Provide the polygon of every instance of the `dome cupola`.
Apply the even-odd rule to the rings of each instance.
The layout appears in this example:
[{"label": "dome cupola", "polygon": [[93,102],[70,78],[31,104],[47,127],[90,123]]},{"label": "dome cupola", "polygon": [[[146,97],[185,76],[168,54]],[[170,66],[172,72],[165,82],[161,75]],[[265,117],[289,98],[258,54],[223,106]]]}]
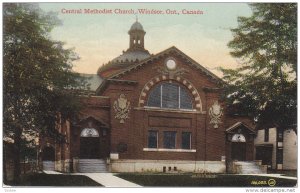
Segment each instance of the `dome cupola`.
[{"label": "dome cupola", "polygon": [[129,31],[128,30],[129,38],[129,48],[120,55],[104,65],[99,68],[97,74],[98,74],[102,77],[108,77],[112,75],[113,74],[117,73],[123,69],[135,64],[145,59],[150,57],[150,55],[149,51],[144,48],[144,37],[146,33],[143,28],[142,24],[136,20],[136,22],[132,24]]},{"label": "dome cupola", "polygon": [[129,31],[129,32],[132,31],[137,30],[144,31],[143,26],[141,24],[141,22],[140,24],[137,20],[134,24],[133,23]]},{"label": "dome cupola", "polygon": [[144,30],[142,25],[137,20],[131,27],[128,33],[130,36],[129,50],[145,50],[144,47],[144,37],[146,33]]}]

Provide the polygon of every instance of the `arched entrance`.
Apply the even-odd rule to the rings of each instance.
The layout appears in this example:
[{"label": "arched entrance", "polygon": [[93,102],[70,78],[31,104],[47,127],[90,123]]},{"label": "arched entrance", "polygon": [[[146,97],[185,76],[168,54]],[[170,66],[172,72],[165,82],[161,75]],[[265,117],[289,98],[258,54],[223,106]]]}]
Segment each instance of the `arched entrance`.
[{"label": "arched entrance", "polygon": [[50,171],[54,171],[55,169],[55,151],[54,147],[50,146],[47,146],[43,148],[42,153],[42,158],[43,170]]},{"label": "arched entrance", "polygon": [[245,161],[246,159],[246,139],[244,135],[242,134],[234,134],[231,140],[231,156],[232,160]]},{"label": "arched entrance", "polygon": [[83,159],[95,159],[100,158],[100,143],[99,132],[94,128],[87,128],[83,129],[80,135],[80,158]]},{"label": "arched entrance", "polygon": [[254,159],[254,138],[256,133],[255,132],[252,128],[241,122],[237,122],[225,130],[226,136],[226,161],[229,167],[230,163],[232,163],[232,161],[253,161]]}]

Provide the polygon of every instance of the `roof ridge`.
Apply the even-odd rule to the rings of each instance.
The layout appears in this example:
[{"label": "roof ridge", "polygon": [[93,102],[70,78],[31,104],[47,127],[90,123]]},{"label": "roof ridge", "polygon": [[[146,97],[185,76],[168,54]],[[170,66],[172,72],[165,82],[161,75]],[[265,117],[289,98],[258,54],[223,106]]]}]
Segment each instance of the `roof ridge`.
[{"label": "roof ridge", "polygon": [[254,133],[255,133],[255,130],[250,126],[243,122],[239,121],[235,123],[226,129],[225,131],[228,132],[235,129],[236,128],[241,125],[245,126],[246,128]]}]

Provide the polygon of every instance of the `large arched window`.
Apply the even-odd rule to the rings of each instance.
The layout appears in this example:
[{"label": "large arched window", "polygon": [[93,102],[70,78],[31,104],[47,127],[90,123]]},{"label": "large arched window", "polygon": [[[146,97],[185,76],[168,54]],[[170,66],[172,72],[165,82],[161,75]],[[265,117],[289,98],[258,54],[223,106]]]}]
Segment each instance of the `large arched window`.
[{"label": "large arched window", "polygon": [[164,108],[175,109],[193,109],[193,106],[192,99],[187,90],[183,87],[177,84],[173,83],[161,83],[153,88],[150,93],[148,99],[147,106],[150,107]]}]

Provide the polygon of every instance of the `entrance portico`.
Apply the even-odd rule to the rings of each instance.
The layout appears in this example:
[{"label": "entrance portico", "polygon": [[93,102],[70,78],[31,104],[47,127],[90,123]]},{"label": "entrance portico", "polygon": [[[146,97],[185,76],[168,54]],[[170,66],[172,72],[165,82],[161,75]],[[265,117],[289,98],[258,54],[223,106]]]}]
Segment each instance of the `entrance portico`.
[{"label": "entrance portico", "polygon": [[237,122],[226,130],[226,152],[227,162],[238,161],[253,161],[254,156],[253,152],[254,142],[255,131],[253,130],[249,127],[241,122]]},{"label": "entrance portico", "polygon": [[109,156],[110,152],[110,134],[108,125],[101,120],[99,120],[92,116],[90,116],[81,119],[72,129],[74,134],[73,137],[73,142],[72,140],[73,145],[71,148],[73,156],[73,170],[76,172],[107,172],[106,160]]}]

